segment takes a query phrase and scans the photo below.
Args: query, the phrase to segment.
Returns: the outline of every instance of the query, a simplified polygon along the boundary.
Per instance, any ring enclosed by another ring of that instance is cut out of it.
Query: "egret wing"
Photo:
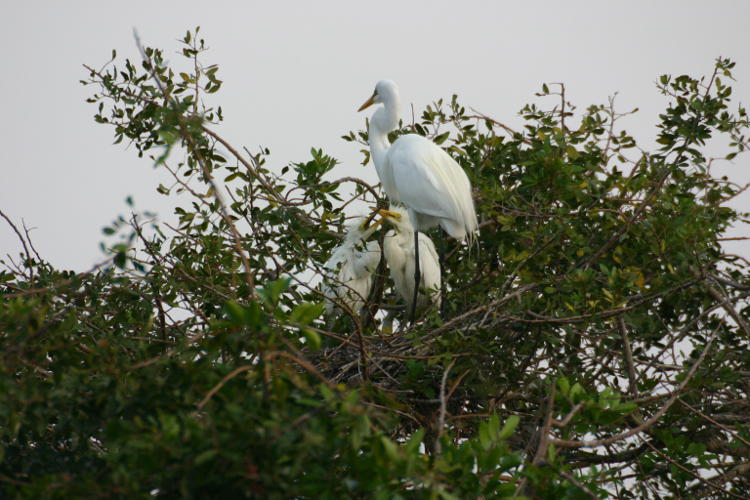
[[[469,180],[462,168],[446,152],[426,138],[413,134],[400,137],[392,146],[388,155],[390,175],[399,195],[400,201],[416,212],[429,216],[451,220],[463,227],[464,231],[473,232],[476,228],[476,219]]]
[[[441,273],[438,255],[433,242],[426,234],[419,233],[420,269],[422,277],[421,282],[421,286],[425,289],[432,290],[432,302],[439,305],[440,301],[441,277]]]
[[[372,274],[376,269],[380,259],[380,247],[377,241],[370,241],[362,251],[357,254],[354,264],[354,272],[357,277],[363,277]]]

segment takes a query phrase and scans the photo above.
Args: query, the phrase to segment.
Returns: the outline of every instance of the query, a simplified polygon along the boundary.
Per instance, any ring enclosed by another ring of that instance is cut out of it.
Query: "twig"
[[[183,138],[189,145],[200,167],[205,179],[212,187],[213,195],[220,209],[220,215],[232,232],[234,237],[233,242],[236,251],[242,262],[245,271],[244,275],[248,289],[248,294],[251,299],[255,299],[256,295],[255,287],[248,254],[241,244],[241,236],[235,225],[229,216],[226,206],[220,191],[197,146],[193,137],[187,130],[184,116],[179,112],[177,116],[181,134]],[[152,68],[151,75],[166,101],[170,98],[163,86],[161,81],[156,74],[154,68]],[[148,58],[139,38],[137,31],[134,28],[134,36],[137,47],[140,52],[144,62],[148,62]]]
[[[488,310],[497,308],[512,299],[520,296],[524,293],[540,286],[538,283],[531,283],[521,287],[513,292],[501,298],[486,304],[470,310],[460,315],[453,318],[445,323],[441,326],[429,332],[421,338],[424,340],[434,338],[458,324],[475,315]]]
[[[165,314],[160,291],[157,285],[156,279],[151,281],[151,286],[154,297],[154,301],[157,306],[159,327],[163,341],[167,341],[166,322]],[[157,253],[153,251],[152,247],[143,234],[142,229],[138,223],[136,215],[133,213],[131,220],[132,227],[135,229],[137,235],[143,244],[147,252],[158,266],[163,267]]]
[[[663,458],[678,468],[689,474],[702,483],[716,490],[735,498],[746,499],[746,497],[738,495],[702,478],[699,474],[687,468],[659,450],[652,445],[648,441],[644,441],[651,449]]]
[[[206,394],[206,396],[196,405],[198,409],[202,409],[216,392],[217,392],[230,380],[242,372],[257,368],[257,365],[245,365],[235,369],[228,374]]]
[[[743,331],[750,340],[750,327],[727,300],[718,290],[708,283],[706,283],[709,292],[717,301],[721,303],[722,307],[732,318]]]
[[[309,362],[285,351],[272,351],[264,354],[264,361],[268,362],[274,357],[284,357],[293,361],[306,370],[314,375],[324,383],[330,387],[331,383]],[[196,405],[199,410],[230,380],[242,372],[258,368],[256,364],[251,365],[245,365],[237,368],[228,374],[215,386],[206,394],[206,396]]]
[[[550,442],[549,438],[550,431],[553,424],[553,417],[554,399],[556,388],[553,384],[547,399],[547,409],[543,424],[538,433],[539,438],[536,451],[532,460],[532,465],[537,466],[542,464]],[[519,481],[514,494],[517,496],[526,490],[528,480],[526,476]],[[533,442],[531,439],[526,447],[525,453],[528,453]]]
[[[434,449],[436,454],[440,453],[442,448],[441,447],[440,439],[444,431],[445,421],[447,410],[447,401],[445,389],[448,375],[453,366],[455,365],[456,359],[453,359],[443,373],[440,389],[440,408],[439,413],[437,435],[436,434]]]
[[[473,115],[469,115],[465,118],[470,118],[485,120],[490,122],[502,128],[514,136],[517,136],[520,140],[526,144],[532,144],[532,142],[528,139],[521,133],[516,131],[502,123],[493,119],[486,115],[480,112],[473,108],[469,108],[477,114]]]
[[[617,317],[617,323],[622,339],[627,367],[629,383],[629,391],[632,397],[636,397],[638,393],[637,384],[637,380],[631,347],[625,323],[622,314]]]
[[[33,270],[31,267],[31,263],[32,261],[30,253],[25,240],[20,232],[16,226],[12,221],[5,213],[0,210],[0,214],[8,223],[17,235],[23,247],[24,251],[26,255],[26,265],[30,273],[33,278]]]
[[[597,500],[600,498],[587,487],[575,478],[574,476],[563,470],[558,469],[557,472],[564,477],[582,491],[588,495],[590,499]]]
[[[567,426],[574,416],[577,414],[579,410],[585,406],[585,402],[582,401],[575,405],[564,419],[560,420],[553,420],[552,423],[555,427],[559,427],[561,428]]]
[[[712,423],[731,435],[735,438],[743,443],[748,446],[750,446],[750,441],[749,441],[731,429],[723,425],[714,419],[703,413],[682,400],[678,398],[677,401],[689,410],[694,413],[700,416],[706,420]]]
[[[606,438],[595,440],[570,440],[552,439],[552,443],[558,446],[568,448],[592,447],[597,447],[613,443],[644,431],[653,425],[665,414],[678,398],[681,390],[684,389],[703,361],[711,345],[719,332],[718,327],[712,334],[698,359],[693,364],[691,368],[671,398],[650,418],[641,424],[617,435]]]
[[[552,385],[550,392],[547,399],[547,410],[544,423],[540,431],[540,435],[538,447],[532,462],[534,466],[542,463],[548,447],[551,427],[553,422],[554,408],[554,399],[556,391],[556,386]]]
[[[22,218],[22,227],[23,227],[27,242],[28,242],[29,246],[36,257],[38,262],[42,262],[43,260],[40,255],[37,251],[30,237],[29,232],[29,228],[27,228],[24,220]]]

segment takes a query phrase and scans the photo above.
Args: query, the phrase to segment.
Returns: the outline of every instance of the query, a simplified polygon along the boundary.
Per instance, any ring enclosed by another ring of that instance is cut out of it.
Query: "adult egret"
[[[452,237],[458,240],[471,239],[477,228],[477,219],[471,192],[471,185],[465,173],[453,158],[437,145],[425,137],[415,134],[402,135],[392,145],[387,137],[389,133],[397,128],[400,102],[398,88],[394,82],[387,80],[378,81],[372,95],[357,111],[361,111],[374,104],[383,104],[371,117],[368,133],[370,152],[382,186],[391,203],[401,203],[407,207],[409,217],[414,228],[414,246],[419,247],[418,232],[439,225]],[[420,251],[415,254],[414,283],[420,282]],[[416,304],[417,287],[415,287],[413,303]],[[412,308],[412,322],[416,312]]]
[[[383,252],[390,271],[396,289],[407,304],[407,310],[417,310],[422,311],[434,304],[439,307],[440,303],[441,273],[440,266],[434,244],[428,236],[422,233],[417,233],[419,241],[419,257],[422,267],[418,290],[417,304],[413,303],[415,295],[413,276],[416,259],[416,251],[414,241],[415,232],[407,213],[403,208],[391,206],[390,210],[379,210],[380,216],[394,227],[385,236],[383,243]]]
[[[325,262],[324,267],[329,273],[329,277],[324,283],[322,291],[326,298],[326,314],[331,315],[337,308],[333,300],[342,303],[353,312],[358,314],[364,305],[372,285],[372,276],[378,265],[381,254],[380,247],[377,241],[366,242],[367,238],[376,230],[382,219],[366,227],[368,220],[363,217],[358,217],[348,224],[344,241],[332,253],[329,259]]]

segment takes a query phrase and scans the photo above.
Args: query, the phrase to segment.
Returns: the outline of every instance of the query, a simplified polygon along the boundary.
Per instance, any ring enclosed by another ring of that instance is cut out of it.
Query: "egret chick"
[[[419,260],[422,264],[422,270],[419,283],[418,296],[415,292],[414,267],[416,262],[415,239],[415,232],[407,213],[405,209],[393,206],[388,210],[379,210],[384,219],[394,227],[385,236],[383,243],[383,252],[396,290],[406,303],[408,311],[417,311],[421,313],[433,305],[439,307],[440,303],[441,274],[438,256],[432,241],[428,236],[422,233],[417,233],[419,244]],[[417,304],[412,303],[417,295]]]
[[[347,225],[347,233],[342,244],[335,248],[323,267],[328,271],[328,279],[324,281],[322,292],[326,297],[325,306],[327,315],[331,315],[336,310],[340,309],[333,301],[342,303],[354,313],[359,314],[369,294],[373,280],[372,276],[376,269],[380,260],[381,252],[380,247],[377,241],[366,242],[382,221],[382,219],[366,227],[368,220],[364,217],[357,217]]]

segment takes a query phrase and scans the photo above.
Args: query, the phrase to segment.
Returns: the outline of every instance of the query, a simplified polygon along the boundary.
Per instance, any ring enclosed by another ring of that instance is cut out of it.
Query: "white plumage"
[[[388,133],[398,128],[399,94],[396,84],[386,79],[377,83],[373,95],[360,107],[360,111],[373,104],[384,104],[371,117],[368,134],[371,155],[384,191],[391,202],[406,205],[414,229],[421,231],[439,225],[452,237],[459,240],[471,239],[477,228],[477,220],[469,180],[462,168],[447,152],[425,137],[415,134],[402,135],[391,145],[388,139]]]
[[[394,227],[385,236],[383,243],[383,251],[395,288],[407,304],[407,310],[411,310],[414,298],[415,251],[414,242],[414,230],[406,211],[399,207],[392,207],[388,211],[380,210],[381,215]],[[441,272],[437,253],[431,239],[423,233],[418,233],[421,273],[416,310],[420,312],[432,305],[439,307],[440,303]]]
[[[372,283],[372,276],[378,265],[381,253],[379,245],[377,241],[366,242],[365,240],[376,230],[379,223],[375,223],[366,228],[362,227],[365,221],[365,217],[359,217],[348,225],[348,230],[343,243],[334,250],[324,266],[327,271],[328,277],[324,282],[322,291],[326,298],[326,311],[328,315],[339,309],[333,301],[344,303],[354,314],[359,314],[369,294]]]

